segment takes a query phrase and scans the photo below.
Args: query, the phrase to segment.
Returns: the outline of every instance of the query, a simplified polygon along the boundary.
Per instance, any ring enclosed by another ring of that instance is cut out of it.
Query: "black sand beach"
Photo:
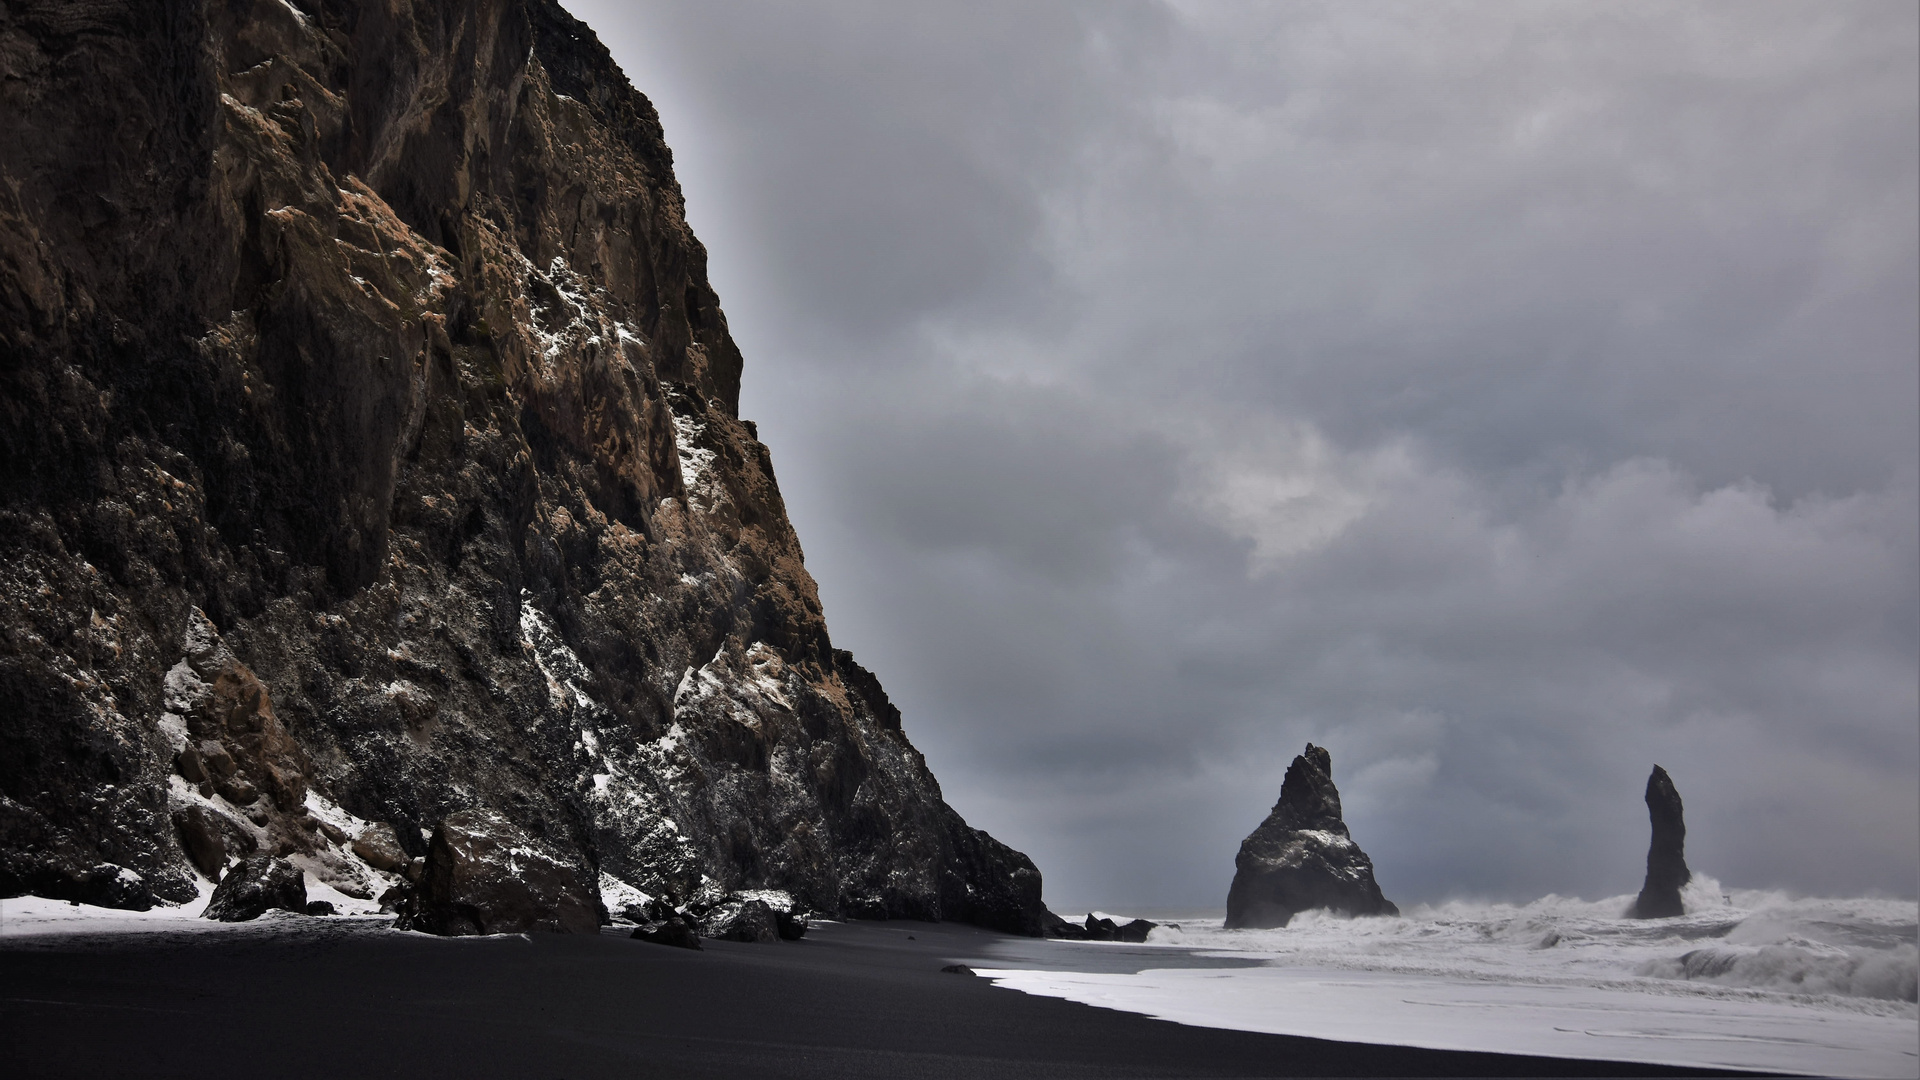
[[[8,1077],[150,1076],[239,1077],[372,1076],[489,1077],[1190,1077],[1338,1075],[1709,1075],[1699,1070],[1353,1044],[1191,1027],[992,987],[985,979],[940,971],[947,964],[1071,946],[1011,939],[951,924],[861,923],[818,926],[803,942],[761,945],[708,942],[701,953],[651,945],[616,934],[444,940],[393,932],[371,921],[316,919],[220,930],[0,937],[0,1035]],[[1125,969],[1131,958],[1115,949],[1113,961]]]

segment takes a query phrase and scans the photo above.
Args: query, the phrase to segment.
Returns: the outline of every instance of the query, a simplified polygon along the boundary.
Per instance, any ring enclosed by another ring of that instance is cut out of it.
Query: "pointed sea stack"
[[[1651,821],[1651,838],[1644,885],[1627,917],[1635,918],[1660,918],[1684,915],[1680,891],[1692,878],[1684,858],[1685,827],[1682,801],[1667,772],[1656,763],[1648,780],[1645,795]]]
[[[1331,779],[1330,753],[1309,743],[1304,753],[1294,759],[1285,776],[1281,796],[1268,817],[1244,842],[1236,859],[1236,873],[1228,898],[1226,928],[1282,928],[1300,911],[1323,908],[1345,915],[1399,915],[1397,907],[1385,899],[1375,881],[1371,861],[1352,839],[1343,820],[1339,795]]]

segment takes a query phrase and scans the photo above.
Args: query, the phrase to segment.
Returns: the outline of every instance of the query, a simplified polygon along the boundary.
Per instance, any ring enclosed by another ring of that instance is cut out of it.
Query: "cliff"
[[[0,892],[183,901],[240,854],[267,849],[351,895],[395,883],[435,826],[460,811],[498,814],[601,890],[686,903],[744,888],[785,888],[817,912],[961,920],[1031,934],[1041,927],[1040,876],[1028,859],[966,825],[947,805],[877,680],[832,644],[764,446],[737,410],[742,364],[688,226],[657,116],[586,27],[548,0],[265,0],[9,2],[0,11],[0,550],[0,863]]]

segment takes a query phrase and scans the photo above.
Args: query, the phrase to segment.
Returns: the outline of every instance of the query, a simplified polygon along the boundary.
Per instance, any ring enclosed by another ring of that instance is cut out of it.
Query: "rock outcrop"
[[[414,900],[411,928],[448,936],[461,936],[542,931],[594,933],[600,924],[599,900],[566,860],[555,855],[500,814],[489,810],[465,810],[452,815],[435,826]]]
[[[1684,915],[1681,891],[1692,879],[1684,857],[1685,828],[1682,801],[1667,772],[1656,763],[1649,777],[1644,796],[1650,816],[1651,836],[1643,887],[1627,914],[1632,918],[1658,918]]]
[[[402,846],[396,831],[389,823],[377,822],[360,831],[350,847],[351,852],[376,870],[405,875],[412,860]]]
[[[715,904],[698,906],[685,913],[693,918],[699,936],[721,940],[767,942],[778,940],[800,940],[808,929],[807,913],[791,894],[777,890],[753,890],[727,896]]]
[[[1099,917],[1089,912],[1082,927],[1085,939],[1099,941],[1116,941],[1128,943],[1145,943],[1150,933],[1158,924],[1144,919],[1133,919],[1124,924],[1118,924],[1110,918]]]
[[[154,907],[155,898],[140,875],[124,867],[109,863],[90,866],[69,865],[44,867],[26,880],[31,891],[42,896],[95,906],[125,910],[144,911]]]
[[[261,854],[243,860],[226,873],[213,893],[203,914],[205,918],[227,922],[250,921],[272,910],[280,910],[307,915],[309,907],[303,873],[287,861]]]
[[[81,5],[27,1],[0,11],[0,591],[0,893],[102,891],[100,866],[160,901],[186,901],[239,857],[274,856],[352,896],[391,894],[428,853],[426,837],[462,812],[490,812],[534,839],[591,892],[606,877],[677,907],[759,887],[784,889],[821,914],[960,920],[1036,934],[1044,921],[1038,870],[949,809],[878,680],[832,643],[757,429],[737,414],[742,364],[690,230],[657,116],[590,32],[551,0],[109,0]],[[391,827],[363,852],[353,845],[373,824]]]
[[[702,950],[701,938],[694,925],[682,916],[676,914],[666,919],[647,923],[635,928],[630,936],[634,939],[693,950]]]
[[[699,935],[705,938],[730,941],[768,943],[780,940],[781,936],[774,912],[765,902],[757,899],[722,903],[702,917],[698,925]]]
[[[1338,792],[1331,778],[1329,751],[1308,743],[1304,753],[1293,760],[1284,777],[1280,798],[1267,818],[1244,840],[1236,859],[1236,873],[1228,895],[1226,928],[1282,928],[1300,911],[1323,909],[1349,916],[1398,915],[1398,908],[1384,898],[1374,878],[1372,862],[1353,840],[1343,819]]]

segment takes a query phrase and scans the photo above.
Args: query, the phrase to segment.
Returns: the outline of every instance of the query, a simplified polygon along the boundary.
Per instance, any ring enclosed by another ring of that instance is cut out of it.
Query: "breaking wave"
[[[1594,901],[1552,895],[1524,904],[1460,901],[1412,906],[1400,917],[1346,919],[1323,912],[1302,912],[1286,929],[1225,931],[1217,920],[1187,920],[1155,930],[1151,942],[1262,956],[1271,963],[1345,969],[1616,986],[1660,980],[1647,988],[1683,983],[1696,987],[1833,999],[1915,1003],[1920,976],[1920,906],[1908,900],[1799,898],[1777,891],[1728,889],[1698,873],[1683,894],[1685,915],[1652,921],[1624,918],[1632,895]]]
[[[1226,930],[1219,910],[1184,918],[1170,913],[1111,913],[1117,921],[1138,914],[1161,922],[1144,946],[1099,942],[1058,943],[1042,952],[1009,947],[1001,963],[970,962],[998,986],[1197,1025],[1358,1042],[1853,1077],[1914,1077],[1920,1059],[1915,992],[1920,906],[1911,900],[1798,898],[1781,892],[1728,889],[1698,874],[1683,894],[1683,915],[1649,920],[1625,918],[1632,895],[1591,900],[1553,895],[1522,904],[1463,901],[1407,906],[1400,916],[1351,918],[1306,911],[1282,929]]]
[[[1920,949],[1910,943],[1879,953],[1806,944],[1773,945],[1744,950],[1722,947],[1696,949],[1675,958],[1656,959],[1640,966],[1639,974],[1657,977],[1712,982],[1722,985],[1810,994],[1825,994],[1915,1002],[1920,995]]]

